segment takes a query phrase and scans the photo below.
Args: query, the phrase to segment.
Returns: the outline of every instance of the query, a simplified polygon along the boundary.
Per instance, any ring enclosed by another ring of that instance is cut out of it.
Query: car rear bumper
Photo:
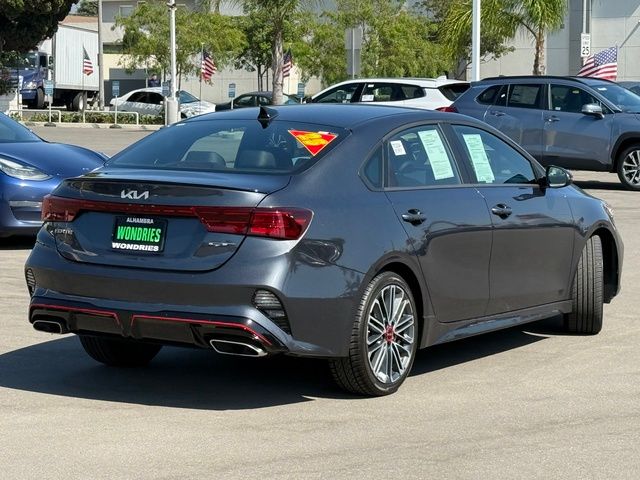
[[[167,310],[148,312],[111,309],[98,309],[89,303],[54,300],[50,298],[34,296],[29,311],[29,321],[37,329],[43,329],[41,323],[56,324],[60,326],[60,333],[70,333],[129,338],[133,340],[146,341],[204,348],[213,348],[222,353],[236,354],[246,356],[261,356],[287,352],[286,346],[266,328],[249,318],[231,316],[194,314]]]
[[[64,323],[65,330],[82,334],[111,335],[145,341],[211,348],[212,334],[222,328],[220,322],[234,324],[225,326],[225,333],[234,336],[230,341],[249,336],[262,349],[268,354],[283,353],[299,356],[322,357],[339,357],[347,354],[353,322],[354,296],[353,276],[334,266],[323,268],[298,265],[294,270],[281,255],[260,263],[254,258],[242,258],[242,249],[223,268],[202,272],[174,272],[91,264],[69,260],[58,253],[52,236],[46,227],[41,229],[36,243],[26,264],[26,271],[32,279],[32,299],[29,320],[33,323],[39,315],[51,315]],[[258,291],[267,290],[277,296],[286,314],[285,322],[258,307],[255,300]]]

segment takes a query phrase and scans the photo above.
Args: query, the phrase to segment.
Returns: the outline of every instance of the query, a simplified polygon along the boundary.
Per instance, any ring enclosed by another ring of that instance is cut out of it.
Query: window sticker
[[[445,147],[437,130],[431,129],[432,130],[420,131],[419,130],[418,135],[427,154],[433,173],[435,181],[454,177],[454,174],[450,160]]]
[[[312,132],[293,130],[287,130],[291,135],[307,149],[312,156],[316,155],[337,137],[337,135],[329,132]]]
[[[462,134],[463,138],[467,148],[478,182],[483,183],[490,183],[494,182],[495,178],[488,160],[482,139],[480,134]]]
[[[403,141],[397,140],[395,140],[390,142],[390,144],[392,148],[395,155],[398,156],[406,155],[406,151],[402,142]]]
[[[365,94],[367,95],[362,95],[361,100],[363,102],[370,102],[374,100],[374,95],[370,94]]]

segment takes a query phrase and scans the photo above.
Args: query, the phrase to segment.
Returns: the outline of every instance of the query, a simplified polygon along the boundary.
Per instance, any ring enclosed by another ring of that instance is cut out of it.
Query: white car
[[[439,77],[435,79],[423,78],[369,78],[348,80],[331,86],[312,96],[310,103],[363,103],[374,102],[378,104],[400,105],[433,110],[449,106],[455,99],[469,88],[468,82]]]
[[[110,103],[111,109],[114,110],[117,101],[118,111],[137,112],[142,115],[161,115],[164,111],[164,98],[161,87],[150,87],[131,91],[118,98],[113,98]],[[202,101],[184,90],[178,91],[181,117],[185,118],[205,113],[215,112],[215,104],[206,101]]]

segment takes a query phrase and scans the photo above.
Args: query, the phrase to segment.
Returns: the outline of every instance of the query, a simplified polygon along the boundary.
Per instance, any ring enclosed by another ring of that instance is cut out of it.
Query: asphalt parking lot
[[[577,173],[577,184],[611,203],[626,247],[622,292],[606,309],[602,334],[589,337],[562,335],[558,318],[420,351],[411,375],[396,395],[367,400],[345,395],[334,386],[323,362],[290,358],[248,359],[219,356],[211,352],[165,348],[146,370],[115,370],[88,359],[75,336],[52,336],[34,331],[27,323],[28,296],[21,271],[33,239],[0,240],[0,329],[0,479],[111,479],[262,478],[323,479],[352,478],[543,479],[637,479],[640,474],[640,336],[635,290],[640,281],[640,193],[623,191],[614,174]],[[123,130],[34,127],[35,132],[48,139],[84,145],[111,154],[150,132]]]

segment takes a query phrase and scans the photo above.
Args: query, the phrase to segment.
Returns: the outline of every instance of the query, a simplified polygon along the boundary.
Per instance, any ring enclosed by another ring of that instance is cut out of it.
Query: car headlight
[[[43,181],[52,178],[51,176],[33,167],[12,161],[4,158],[0,158],[0,170],[7,175],[22,180]]]
[[[23,83],[22,89],[30,90],[35,89],[38,87],[37,82],[33,81],[28,81],[30,82]]]

